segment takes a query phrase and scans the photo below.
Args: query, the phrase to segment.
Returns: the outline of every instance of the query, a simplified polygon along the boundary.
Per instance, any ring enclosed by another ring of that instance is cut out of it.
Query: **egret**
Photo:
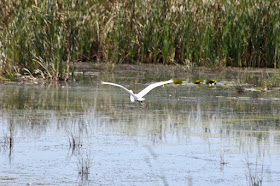
[[[133,102],[137,101],[141,103],[143,106],[143,101],[145,100],[144,96],[153,89],[159,86],[161,86],[169,83],[173,83],[173,79],[169,79],[171,80],[160,82],[158,82],[151,84],[137,94],[133,93],[133,91],[131,90],[129,90],[123,86],[118,84],[107,82],[105,82],[101,81],[101,84],[105,84],[119,87],[123,89],[128,93],[130,94],[130,98],[131,102]]]

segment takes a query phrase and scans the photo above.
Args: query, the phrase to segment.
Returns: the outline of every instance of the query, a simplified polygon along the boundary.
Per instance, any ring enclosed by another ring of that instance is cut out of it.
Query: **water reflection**
[[[226,173],[233,171],[244,171],[245,164],[239,164],[248,156],[260,157],[264,159],[270,157],[269,161],[275,161],[280,146],[279,109],[280,100],[278,93],[248,93],[241,96],[234,93],[230,88],[220,87],[211,88],[207,87],[198,88],[194,86],[167,86],[163,88],[155,89],[146,98],[146,108],[142,108],[140,104],[133,104],[123,92],[113,87],[100,87],[97,83],[91,86],[80,84],[62,84],[49,85],[1,85],[0,100],[0,149],[2,154],[0,159],[3,163],[3,168],[0,168],[0,182],[3,175],[7,177],[7,169],[10,169],[8,175],[14,176],[13,172],[41,175],[45,173],[50,174],[43,181],[50,184],[58,176],[64,175],[65,179],[57,184],[78,182],[71,175],[76,172],[82,183],[89,184],[96,184],[111,183],[115,179],[129,183],[131,175],[135,183],[144,178],[148,179],[151,183],[172,184],[184,177],[184,183],[205,183],[197,178],[201,175],[206,175],[205,182],[209,179],[214,182],[218,179],[222,179],[221,183],[233,182],[239,184],[244,182],[236,182],[235,177],[231,177],[226,180],[216,175],[212,178],[211,171],[215,170],[216,164],[230,167],[221,169]],[[269,167],[273,178],[279,176],[275,166],[268,163],[263,166]],[[53,172],[40,169],[35,164],[48,170],[52,165],[50,161],[57,164],[57,169]],[[141,84],[132,84],[127,86],[134,90],[142,90]],[[13,183],[23,183],[27,180],[18,177]],[[121,178],[114,177],[119,171],[124,171]],[[136,170],[136,166],[144,162],[148,167],[140,167]],[[181,161],[193,168],[181,167]],[[144,173],[148,170],[152,176],[147,178]],[[28,157],[33,152],[34,164]],[[180,172],[176,176],[167,169]],[[207,171],[193,165],[204,166]],[[33,182],[38,182],[38,177],[34,176]],[[221,164],[221,158],[228,163]],[[41,158],[42,154],[46,153],[47,157]],[[271,180],[266,180],[267,183],[275,183]],[[134,166],[130,171],[125,169]],[[65,165],[69,171],[64,170]],[[221,156],[221,148],[223,152]]]
[[[12,160],[12,152],[14,144],[14,132],[13,127],[14,127],[13,123],[10,123],[8,126],[10,127],[6,130],[9,131],[3,136],[2,137],[0,140],[0,152],[2,151],[4,153],[8,153],[9,161],[10,164]]]

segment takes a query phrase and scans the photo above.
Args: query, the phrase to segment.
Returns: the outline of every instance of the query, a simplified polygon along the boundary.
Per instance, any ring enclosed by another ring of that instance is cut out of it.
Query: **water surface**
[[[219,86],[214,87],[187,85],[170,85],[152,90],[146,97],[146,106],[142,107],[137,103],[131,103],[127,94],[116,87],[99,85],[100,79],[92,79],[86,82],[59,83],[55,84],[0,84],[0,103],[0,185],[80,185],[177,185],[250,185],[250,178],[262,180],[263,185],[279,185],[280,181],[280,120],[280,98],[279,91],[261,92],[248,91],[243,94],[237,94],[233,87]],[[124,84],[129,88],[138,92],[154,80],[138,83],[131,77],[117,79],[118,83]]]

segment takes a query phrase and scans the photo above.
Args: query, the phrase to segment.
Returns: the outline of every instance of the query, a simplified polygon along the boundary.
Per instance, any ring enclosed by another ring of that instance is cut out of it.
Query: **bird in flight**
[[[144,96],[153,89],[159,86],[161,86],[169,83],[173,83],[173,79],[169,79],[171,80],[160,82],[158,82],[151,84],[144,89],[140,92],[137,94],[133,93],[133,91],[131,90],[129,90],[123,86],[118,84],[107,82],[105,82],[101,81],[101,84],[105,84],[119,87],[123,89],[128,93],[130,94],[130,98],[131,102],[133,102],[137,101],[141,103],[143,106],[143,101],[145,100]]]

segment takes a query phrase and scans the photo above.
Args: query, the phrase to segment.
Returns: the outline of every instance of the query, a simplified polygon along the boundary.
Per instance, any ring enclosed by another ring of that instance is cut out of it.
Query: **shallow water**
[[[247,185],[251,184],[250,178],[261,179],[264,185],[279,185],[280,181],[280,98],[279,91],[263,92],[256,92],[248,91],[243,94],[236,94],[232,87],[218,86],[213,87],[188,85],[170,85],[152,90],[146,97],[146,105],[143,109],[139,103],[131,103],[128,95],[116,87],[100,85],[98,80],[91,81],[45,85],[23,84],[0,84],[0,185],[113,185]],[[118,83],[123,84],[137,92],[148,84],[134,84],[135,81],[119,79]]]

